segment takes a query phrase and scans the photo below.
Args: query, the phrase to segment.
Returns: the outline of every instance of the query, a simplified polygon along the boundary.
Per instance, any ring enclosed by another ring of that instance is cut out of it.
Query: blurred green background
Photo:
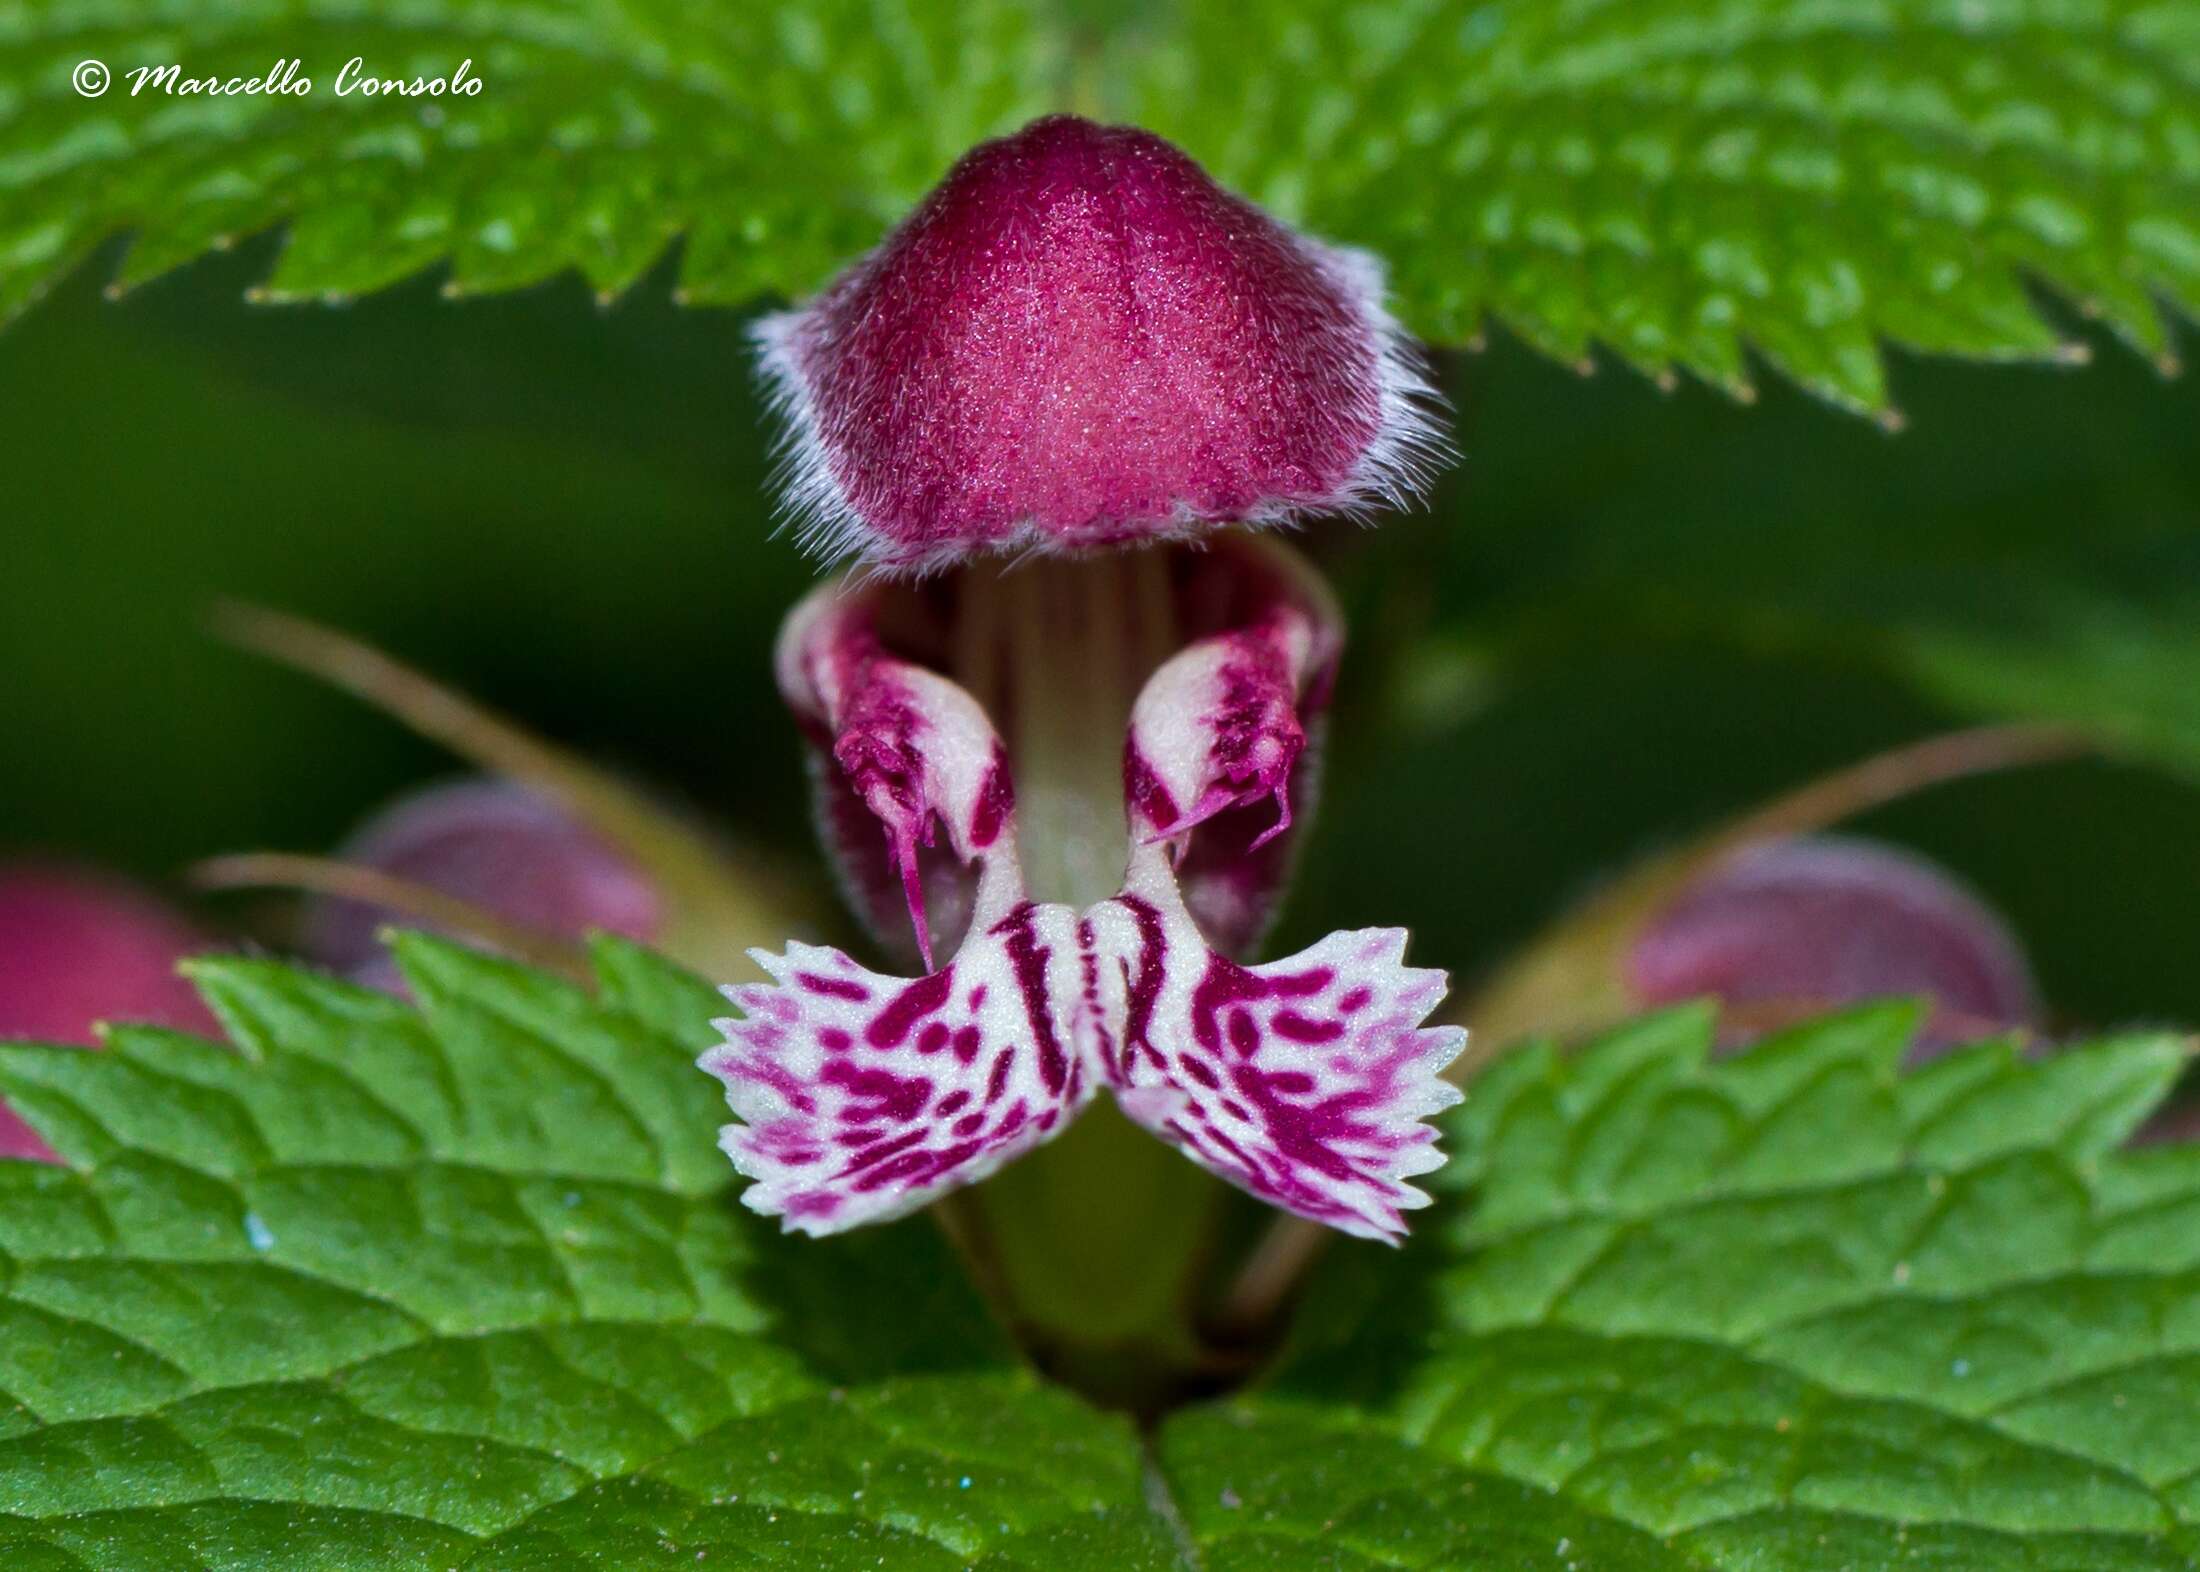
[[[1899,436],[1818,405],[1766,374],[1754,407],[1689,384],[1667,394],[1622,371],[1583,377],[1499,338],[1482,354],[1444,359],[1463,456],[1425,514],[1311,536],[1353,608],[1355,637],[1319,828],[1282,939],[1369,921],[1413,925],[1419,957],[1469,974],[1492,964],[1605,874],[1768,794],[1885,746],[1989,715],[2077,714],[2138,743],[2147,762],[2068,764],[1946,787],[1861,821],[1944,860],[1997,902],[2031,943],[2049,999],[2074,1023],[2200,1018],[2200,389],[2099,340],[2091,366],[2050,370],[1896,360]],[[767,451],[737,314],[674,308],[662,276],[605,309],[576,283],[454,304],[424,280],[344,308],[250,308],[241,296],[272,262],[264,243],[196,265],[117,303],[102,299],[103,256],[0,338],[0,407],[8,410],[0,642],[0,844],[69,853],[167,880],[194,857],[245,848],[326,849],[393,792],[454,771],[452,760],[347,699],[218,644],[203,628],[214,596],[244,596],[346,627],[758,840],[813,863],[793,732],[770,692],[767,655],[776,620],[812,572],[772,527]]]

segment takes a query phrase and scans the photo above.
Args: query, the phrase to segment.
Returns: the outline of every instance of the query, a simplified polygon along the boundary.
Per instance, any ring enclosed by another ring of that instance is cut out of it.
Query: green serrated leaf
[[[1574,1567],[1575,1572],[1676,1572],[1695,1565],[1640,1529],[1492,1469],[1465,1468],[1379,1429],[1279,1405],[1262,1411],[1239,1408],[1196,1413],[1168,1426],[1159,1457],[1179,1501],[1184,1525],[1208,1572],[1319,1567],[1326,1569]]]
[[[1361,1257],[1340,1274],[1382,1311],[1356,1338],[1313,1338],[1268,1392],[1171,1419],[1148,1454],[1131,1429],[1017,1367],[921,1226],[790,1248],[667,1151],[708,1141],[716,1100],[687,1057],[716,997],[696,979],[628,944],[599,943],[596,995],[438,940],[408,934],[397,942],[418,1009],[272,963],[223,957],[197,967],[244,1053],[163,1031],[122,1030],[106,1052],[0,1045],[0,1089],[72,1150],[69,1168],[0,1164],[0,1544],[31,1566],[118,1568],[675,1566],[987,1568],[991,1572],[1563,1565],[1624,1571],[1891,1564],[2123,1569],[2184,1567],[2200,1540],[2200,1149],[2120,1146],[2188,1059],[2180,1040],[2131,1035],[2032,1061],[1991,1042],[1904,1074],[1912,1007],[1853,1010],[1713,1062],[1706,1011],[1652,1016],[1567,1059],[1533,1047],[1499,1062],[1451,1120],[1453,1205],[1404,1256]]]
[[[2167,353],[2166,327],[2149,295],[2200,306],[2200,37],[2183,6],[2140,0],[2078,8],[2042,0],[1775,3],[1771,0],[1591,0],[1314,8],[1272,0],[1252,10],[1184,7],[1163,37],[1124,63],[1145,74],[1138,107],[1159,128],[1205,153],[1227,179],[1298,219],[1391,257],[1410,323],[1441,342],[1472,338],[1493,317],[1555,357],[1579,361],[1599,345],[1661,379],[1680,369],[1746,393],[1745,348],[1833,401],[1872,411],[1887,405],[1879,344],[1991,357],[2054,354],[2058,337],[2032,310],[2022,281],[2033,276],[2078,300],[2151,355]]]
[[[1180,1418],[1164,1430],[1161,1457],[1187,1525],[1212,1566],[1296,1566],[1318,1551],[1339,1566],[1576,1565],[1582,1568],[2188,1568],[2200,1543],[2200,1229],[2200,1148],[2124,1151],[2118,1144],[2188,1062],[2188,1045],[2167,1037],[2123,1037],[2034,1062],[1987,1043],[1909,1076],[1895,1068],[1915,1012],[1881,1008],[1834,1017],[1715,1063],[1704,1012],[1676,1012],[1618,1031],[1570,1060],[1530,1047],[1495,1065],[1449,1122],[1475,1202],[1396,1261],[1359,1261],[1380,1312],[1369,1336],[1313,1341],[1269,1394]]]
[[[714,996],[687,973],[628,945],[601,943],[597,995],[437,940],[406,934],[397,943],[419,1010],[301,970],[233,957],[195,963],[236,1049],[148,1029],[117,1032],[108,1052],[0,1045],[0,1090],[65,1148],[70,1168],[0,1162],[0,1547],[30,1568],[627,1568],[711,1559],[764,1568],[1125,1566],[1167,1539],[1146,1507],[1139,1449],[1126,1422],[1098,1414],[1019,1368],[924,1221],[813,1250],[739,1210],[712,1138],[723,1102],[692,1061]]]
[[[1044,35],[1014,4],[808,0],[799,6],[690,9],[638,0],[581,9],[430,3],[391,13],[215,3],[114,5],[38,0],[0,15],[0,315],[20,308],[112,232],[135,234],[117,281],[127,287],[277,223],[291,226],[269,298],[338,298],[381,287],[430,264],[447,263],[452,293],[514,288],[572,268],[606,294],[626,288],[684,234],[683,288],[694,300],[737,300],[804,287],[874,237],[966,144],[1036,113],[1049,72]],[[179,80],[264,81],[287,59],[306,92],[176,93],[137,73],[179,64]],[[462,63],[479,92],[417,97],[338,90],[358,77],[457,80]],[[86,60],[107,66],[110,86],[86,98],[71,75]]]
[[[2138,0],[2075,9],[2046,0],[1826,4],[1420,0],[1390,7],[1104,7],[1075,16],[1009,2],[825,0],[693,14],[640,0],[550,14],[509,0],[415,8],[401,20],[263,6],[37,0],[0,22],[0,316],[19,309],[111,233],[134,233],[117,282],[129,287],[243,235],[289,225],[268,297],[345,298],[444,263],[453,294],[518,287],[572,268],[606,294],[626,288],[678,239],[686,298],[728,303],[805,289],[868,244],[969,144],[1050,108],[1098,109],[1150,123],[1286,216],[1389,257],[1409,324],[1441,343],[1475,338],[1492,318],[1569,362],[1601,345],[1661,378],[1683,369],[1745,394],[1750,350],[1840,404],[1885,409],[1881,343],[1996,357],[2055,355],[2061,344],[2025,295],[2026,278],[2047,281],[2157,358],[2169,352],[2159,302],[2200,303],[2200,35],[2177,4]],[[134,73],[176,62],[186,77],[251,80],[288,57],[314,85],[304,95],[171,96]],[[370,76],[448,77],[467,61],[480,93],[427,99],[336,93],[339,71],[356,56]],[[114,73],[102,96],[82,97],[70,73],[89,59]]]

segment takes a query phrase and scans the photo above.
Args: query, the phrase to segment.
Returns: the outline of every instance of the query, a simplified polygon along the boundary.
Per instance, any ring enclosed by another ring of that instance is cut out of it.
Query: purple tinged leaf
[[[766,372],[789,423],[789,507],[818,551],[898,569],[933,570],[985,552],[1102,547],[1394,503],[1417,491],[1443,445],[1428,410],[1435,396],[1384,304],[1381,266],[1370,256],[1307,239],[1219,187],[1182,152],[1146,132],[1057,115],[970,152],[897,230],[802,309],[765,318],[756,330]]]
[[[1628,952],[1625,967],[1629,991],[1646,1005],[1711,995],[1731,1004],[1765,1003],[1809,1014],[1827,1007],[1889,996],[1917,996],[1935,1005],[1915,1055],[1924,1057],[1997,1030],[2037,1026],[2041,1011],[2026,957],[2014,935],[1994,912],[1939,867],[1911,853],[1852,837],[1806,837],[1760,845],[1721,863],[1674,899],[1645,925]]]

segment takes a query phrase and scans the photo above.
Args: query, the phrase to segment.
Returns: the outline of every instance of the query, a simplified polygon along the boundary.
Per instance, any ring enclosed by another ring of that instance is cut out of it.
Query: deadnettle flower
[[[1406,966],[1402,930],[1341,931],[1286,959],[1250,965],[1313,803],[1319,735],[1342,642],[1337,607],[1309,564],[1254,527],[1367,508],[1412,494],[1441,446],[1413,353],[1382,305],[1378,264],[1300,235],[1220,188],[1182,153],[1146,133],[1054,117],[969,154],[901,227],[809,304],[759,325],[764,366],[789,423],[790,504],[814,547],[858,565],[795,608],[779,638],[778,682],[810,744],[820,826],[854,908],[910,974],[876,972],[839,950],[802,944],[755,956],[773,982],[727,990],[742,1012],[706,1059],[740,1118],[723,1136],[754,1209],[816,1234],[902,1215],[1048,1141],[1105,1091],[1128,1117],[1214,1173],[1273,1205],[1351,1233],[1394,1240],[1424,1195],[1406,1181],[1441,1163],[1426,1118],[1459,1098],[1440,1075],[1465,1033],[1422,1025],[1445,991],[1443,974]]]

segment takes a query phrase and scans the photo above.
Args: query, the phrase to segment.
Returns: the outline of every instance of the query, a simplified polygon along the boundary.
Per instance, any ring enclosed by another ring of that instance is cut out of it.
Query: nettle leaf
[[[243,958],[198,964],[232,1045],[125,1028],[106,1052],[0,1045],[0,1088],[68,1158],[68,1167],[0,1163],[0,1547],[32,1567],[133,1569],[676,1566],[983,1568],[993,1571],[1561,1565],[1625,1569],[1895,1565],[2175,1568],[2200,1549],[2200,1149],[2119,1150],[2186,1058],[2178,1041],[2134,1035],[2033,1062],[1990,1044],[1905,1075],[1896,1068],[1917,1012],[1892,1006],[1832,1018],[1715,1065],[1704,1011],[1652,1017],[1571,1058],[1530,1047],[1489,1069],[1452,1122],[1446,1205],[1404,1255],[1364,1254],[1330,1280],[1377,1314],[1344,1337],[1317,1307],[1298,1357],[1267,1393],[1175,1417],[1152,1445],[1015,1364],[921,1222],[829,1244],[785,1240],[735,1206],[708,1142],[719,1097],[690,1061],[717,996],[663,960],[616,941],[598,945],[596,994],[410,934],[397,945],[418,1009],[322,977]]]
[[[102,240],[124,228],[135,234],[117,281],[127,287],[277,223],[290,225],[269,298],[346,297],[447,262],[452,293],[514,288],[573,268],[604,294],[623,290],[683,238],[682,288],[696,301],[738,301],[806,285],[867,244],[969,143],[1039,112],[1044,42],[1030,18],[1007,0],[803,0],[799,5],[693,7],[628,0],[590,6],[432,0],[397,11],[206,0],[33,0],[0,11],[0,316],[19,309]],[[287,58],[312,85],[304,94],[169,96],[151,82],[132,96],[136,70],[178,64],[189,79],[262,79]],[[449,78],[467,61],[478,94],[410,98],[337,92],[339,74],[355,57],[370,78]],[[106,65],[112,83],[100,97],[81,96],[71,74],[86,59]]]
[[[1396,1265],[1334,1273],[1380,1310],[1346,1343],[1314,1337],[1293,1370],[1263,1397],[1182,1417],[1164,1433],[1160,1455],[1191,1533],[1216,1566],[1293,1565],[1317,1547],[1337,1567],[1572,1565],[1581,1569],[1882,1567],[2188,1568],[2200,1551],[2200,1146],[2124,1152],[2119,1145],[2187,1062],[2187,1044],[2160,1035],[2109,1039],[2035,1062],[1988,1043],[1906,1075],[1897,1068],[1918,1012],[1885,1006],[1826,1019],[1729,1061],[1709,1063],[1710,1015],[1690,1010],[1645,1020],[1572,1057],[1531,1047],[1495,1064],[1449,1123],[1460,1155],[1441,1180],[1475,1196]]]
[[[0,1550],[34,1568],[553,1568],[715,1563],[791,1568],[1136,1565],[1140,1548],[1168,1544],[1144,1503],[1140,1455],[1129,1427],[1045,1386],[1016,1365],[923,1221],[836,1250],[792,1245],[736,1205],[712,1136],[723,1102],[692,1061],[719,1000],[696,980],[633,946],[599,945],[597,996],[423,936],[397,942],[419,1009],[265,961],[210,958],[196,968],[234,1046],[149,1029],[118,1030],[107,1053],[0,1046],[0,1087],[66,1157],[68,1167],[0,1163]]]
[[[1179,29],[1148,55],[1150,120],[1215,162],[1218,174],[1305,223],[1390,257],[1409,323],[1440,342],[1471,338],[1493,316],[1550,354],[1579,361],[1599,344],[1661,379],[1680,368],[1748,394],[1747,347],[1822,395],[1864,410],[1886,407],[1880,341],[1969,355],[2054,355],[2059,343],[2026,294],[2027,276],[2049,283],[2155,356],[2168,353],[2158,298],[2200,307],[2200,32],[2189,6],[2145,0],[2073,6],[2054,0],[1843,0],[1801,5],[1762,0],[1520,0],[1317,8],[1271,0],[1252,9],[1185,7]]]
[[[1144,7],[1074,16],[1000,0],[823,0],[693,11],[635,0],[581,8],[434,1],[383,21],[361,12],[194,0],[35,0],[0,14],[0,315],[21,307],[106,236],[130,229],[125,286],[277,223],[291,228],[267,293],[276,298],[353,295],[442,262],[456,292],[518,287],[573,267],[606,294],[629,286],[678,238],[686,296],[714,303],[803,290],[867,245],[970,143],[1048,109],[1079,107],[1150,123],[1284,215],[1390,258],[1407,322],[1439,343],[1472,339],[1492,316],[1569,361],[1601,343],[1661,378],[1683,368],[1746,393],[1750,346],[1818,392],[1859,409],[1885,408],[1880,341],[1980,356],[2053,355],[2061,347],[2025,292],[2028,276],[2069,294],[2150,354],[2167,354],[2158,302],[2200,302],[2200,32],[2178,0],[1968,0],[1964,3],[1434,0],[1391,6]],[[306,96],[130,97],[134,70],[177,62],[191,77],[254,78],[287,57],[315,82]],[[355,55],[373,75],[443,77],[470,59],[481,93],[430,100],[334,94],[337,72]],[[116,73],[102,97],[81,97],[70,73],[89,58]]]

